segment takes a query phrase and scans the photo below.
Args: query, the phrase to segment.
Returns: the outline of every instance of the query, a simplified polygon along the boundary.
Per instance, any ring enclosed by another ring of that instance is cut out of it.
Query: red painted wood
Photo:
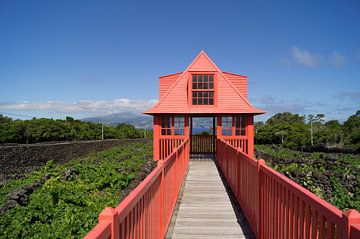
[[[359,223],[352,225],[350,228],[350,238],[352,239],[356,239],[360,238],[360,223]]]
[[[360,214],[355,210],[343,213],[338,209],[271,168],[242,152],[241,148],[237,148],[222,139],[217,139],[217,158],[220,168],[231,188],[235,193],[237,199],[257,238],[353,238],[357,238],[360,221]]]
[[[235,87],[245,98],[248,98],[247,91],[247,77],[245,76],[240,75],[232,73],[222,71],[223,74]]]
[[[216,136],[210,135],[192,135],[191,138],[191,153],[214,153],[215,148],[213,144],[214,144],[214,137]]]
[[[159,102],[156,106],[145,113],[154,115],[154,160],[158,161],[158,166],[115,208],[106,208],[99,216],[99,222],[94,229],[87,234],[85,238],[163,238],[170,221],[188,165],[190,152],[194,150],[190,143],[194,145],[195,151],[204,152],[214,148],[211,144],[214,142],[204,137],[193,137],[190,142],[190,134],[189,121],[191,114],[205,114],[217,117],[217,129],[216,152],[218,164],[232,190],[257,238],[336,238],[351,239],[360,238],[360,214],[355,210],[343,212],[318,197],[276,171],[265,165],[264,161],[257,161],[254,157],[254,130],[253,115],[264,113],[250,104],[247,98],[247,90],[246,77],[221,71],[204,52],[201,52],[184,72],[166,76],[160,78]],[[194,106],[191,101],[192,93],[188,83],[192,73],[197,74],[201,73],[214,75],[214,105],[206,106]],[[222,136],[221,116],[226,115],[236,116],[234,114],[247,114],[246,121],[246,136],[235,136],[233,126],[231,136]],[[161,135],[161,114],[168,114],[172,115],[180,113],[185,116],[184,129],[184,135],[174,135],[174,124],[172,124],[172,135]]]
[[[160,147],[159,142],[161,130],[161,116],[154,116],[153,122],[154,120],[153,127],[153,149],[154,147],[153,154],[154,160],[157,161],[160,159]]]
[[[177,146],[171,154],[163,160],[158,160],[158,166],[129,194],[115,209],[111,208],[105,209],[99,216],[99,224],[91,231],[86,236],[87,239],[94,238],[162,238],[164,237],[171,218],[184,177],[187,169],[189,158],[189,141],[185,140]]]
[[[158,114],[181,113],[185,114],[192,113],[207,113],[211,114],[226,113],[237,113],[260,114],[265,113],[262,111],[252,106],[247,99],[247,86],[246,77],[228,73],[223,73],[207,55],[202,50],[197,57],[193,61],[182,73],[178,73],[160,78],[160,83],[159,92],[160,100],[153,108],[146,111],[145,114]],[[214,105],[202,106],[192,105],[191,84],[191,74],[198,74],[214,74],[214,82],[215,92]]]

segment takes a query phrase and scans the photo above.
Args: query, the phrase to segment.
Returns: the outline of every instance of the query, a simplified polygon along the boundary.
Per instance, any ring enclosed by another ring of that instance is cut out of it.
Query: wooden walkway
[[[228,188],[224,184],[216,166],[213,160],[209,158],[205,159],[197,158],[192,158],[189,166],[189,170],[182,193],[180,196],[178,209],[174,214],[173,225],[169,227],[171,238],[190,238],[194,239],[201,238],[254,238],[249,226],[241,211],[234,203],[231,199],[232,195],[227,192]]]

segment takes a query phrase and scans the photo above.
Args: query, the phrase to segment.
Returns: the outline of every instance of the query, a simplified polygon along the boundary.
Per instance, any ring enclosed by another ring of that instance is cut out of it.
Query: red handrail
[[[111,237],[111,222],[103,221],[101,221],[95,226],[93,230],[88,233],[86,237],[88,238],[99,239],[107,239]]]
[[[174,151],[167,156],[165,160],[159,160],[156,168],[115,208],[106,208],[99,216],[99,224],[91,230],[85,237],[86,239],[95,238],[164,238],[167,228],[170,222],[173,210],[176,204],[181,185],[187,170],[189,158],[189,140],[184,140]]]
[[[232,189],[254,232],[257,238],[347,238],[356,239],[360,233],[360,214],[356,210],[352,210],[343,212],[278,172],[265,165],[265,161],[254,159],[243,153],[241,149],[236,148],[221,139],[217,139],[217,160],[226,179]]]

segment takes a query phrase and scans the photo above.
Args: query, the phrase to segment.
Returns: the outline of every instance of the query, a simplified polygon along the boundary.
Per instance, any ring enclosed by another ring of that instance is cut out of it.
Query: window
[[[237,115],[235,117],[235,135],[239,136],[243,136],[246,135],[246,120],[245,116]]]
[[[184,135],[184,117],[182,116],[175,116],[174,119],[174,135]]]
[[[222,126],[222,135],[225,136],[231,136],[232,134],[232,116],[222,116],[221,124]]]
[[[214,105],[214,75],[192,75],[192,104],[195,105]]]
[[[161,134],[164,135],[170,135],[173,133],[171,133],[172,117],[170,116],[162,116],[162,117]]]
[[[185,129],[184,131],[185,125],[185,117],[180,115],[175,116],[169,115],[164,115],[163,117],[162,115],[161,131],[161,135],[184,135]]]

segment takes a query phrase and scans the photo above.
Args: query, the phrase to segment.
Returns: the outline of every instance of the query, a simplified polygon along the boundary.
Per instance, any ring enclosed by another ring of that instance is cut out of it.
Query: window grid
[[[239,115],[235,116],[235,135],[240,136],[245,136],[246,134],[246,120],[245,116],[244,116]]]
[[[170,135],[172,134],[171,129],[172,121],[172,117],[170,116],[162,116],[162,117],[161,134],[164,135]]]
[[[161,135],[184,135],[185,133],[185,117],[180,115],[179,116],[163,115],[161,119]]]
[[[174,119],[174,135],[184,135],[184,125],[185,119],[184,121],[184,116],[175,116]]]
[[[222,135],[225,136],[231,136],[232,134],[232,124],[233,126],[232,122],[233,120],[232,116],[222,116],[222,122],[221,120],[222,130]]]
[[[192,75],[192,104],[195,105],[214,105],[214,75]]]

